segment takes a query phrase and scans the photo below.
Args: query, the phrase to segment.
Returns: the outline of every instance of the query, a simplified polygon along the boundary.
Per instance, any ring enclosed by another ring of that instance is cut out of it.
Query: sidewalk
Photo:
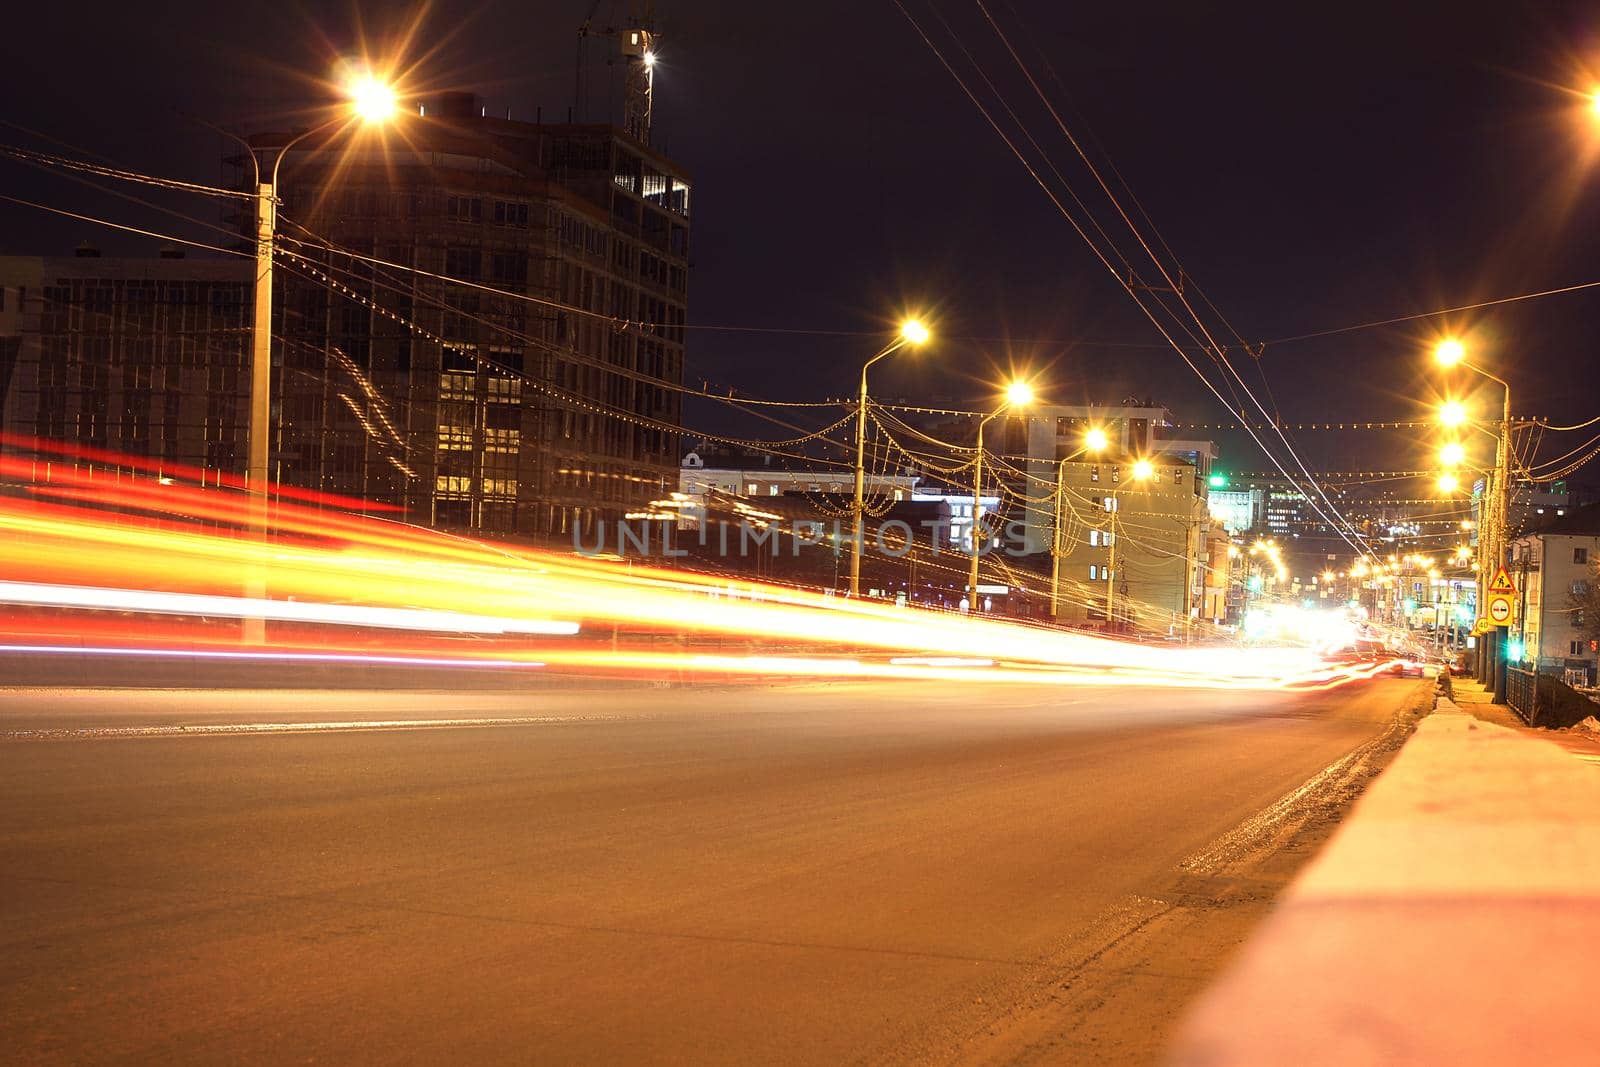
[[[1453,701],[1460,709],[1484,721],[1516,729],[1529,729],[1509,704],[1493,704],[1491,691],[1471,676],[1451,678]]]
[[[1600,768],[1600,735],[1574,730],[1557,729],[1547,730],[1528,727],[1508,705],[1496,705],[1491,702],[1492,695],[1476,680],[1465,677],[1451,679],[1455,704],[1482,721],[1528,732],[1532,735],[1555,743],[1579,759]]]
[[[1179,1067],[1449,1064],[1453,1067],[1590,1064],[1600,1046],[1600,1015],[1592,1006],[1600,983],[1600,785],[1600,775],[1553,744],[1554,733],[1501,726],[1479,718],[1480,704],[1465,692],[1466,708],[1443,699],[1352,811],[1324,850],[1291,886],[1228,972],[1196,1005],[1171,1052]]]

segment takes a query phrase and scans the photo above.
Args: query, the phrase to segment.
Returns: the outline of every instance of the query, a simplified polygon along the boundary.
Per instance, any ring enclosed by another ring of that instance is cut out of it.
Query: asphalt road
[[[1147,986],[1085,976],[1084,963],[1123,941],[1193,862],[1262,810],[1382,732],[1419,683],[1380,680],[1321,695],[886,685],[446,693],[0,690],[0,1043],[8,1060],[230,1062],[506,1061],[548,1063],[965,1062],[1025,1058],[992,1043],[1025,1016],[1096,1044],[1095,1062],[1137,1061],[1217,953],[1186,947],[1191,966],[1127,964]],[[1039,1016],[1040,996],[1076,982],[1094,996]],[[1033,1058],[1090,1059],[1069,1034]],[[374,729],[329,724],[421,718],[441,725]],[[1115,1008],[1121,1021],[1108,1029],[1088,1016]],[[1108,1003],[1135,995],[1155,1007]]]

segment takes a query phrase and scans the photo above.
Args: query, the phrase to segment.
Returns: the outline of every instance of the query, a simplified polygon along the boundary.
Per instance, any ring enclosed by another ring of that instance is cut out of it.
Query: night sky
[[[1289,422],[1411,418],[1438,395],[1425,347],[1447,325],[1468,335],[1475,358],[1518,385],[1518,411],[1573,422],[1594,413],[1600,369],[1592,338],[1600,317],[1600,289],[1462,315],[1279,345],[1276,339],[1600,278],[1600,121],[1578,94],[1600,83],[1600,38],[1592,5],[1514,2],[1353,5],[1072,4],[992,0],[992,10],[1096,161],[1114,163],[1190,276],[1248,341],[1268,341],[1259,366],[1235,350],[1248,383]],[[858,367],[903,309],[929,309],[941,340],[928,354],[880,365],[875,392],[971,405],[1012,368],[1032,372],[1049,400],[1114,402],[1130,392],[1153,397],[1188,421],[1219,422],[1225,413],[1144,319],[978,113],[892,0],[779,4],[660,1],[656,139],[695,179],[691,321],[701,327],[755,327],[767,332],[701,329],[691,333],[687,375],[762,396],[812,400],[849,393]],[[341,54],[388,53],[414,23],[407,55],[415,88],[479,91],[493,113],[560,118],[572,102],[575,34],[590,4],[539,2],[352,6],[168,3],[159,7],[90,1],[10,12],[0,43],[0,118],[138,170],[214,182],[225,143],[184,113],[243,130],[282,125],[327,99],[323,81]],[[971,2],[906,0],[906,7],[956,63],[964,43],[1084,198],[1097,192]],[[152,253],[155,245],[0,202],[0,254],[64,254],[86,237],[110,251]],[[0,190],[77,211],[197,236],[201,232],[59,178],[3,163]],[[1416,467],[1391,438],[1305,433],[1297,438],[1314,464]],[[694,405],[691,424],[746,427],[716,405]],[[1238,468],[1267,466],[1222,435]],[[12,126],[0,141],[46,147]],[[164,199],[215,219],[207,204]],[[600,2],[595,25],[621,21]]]

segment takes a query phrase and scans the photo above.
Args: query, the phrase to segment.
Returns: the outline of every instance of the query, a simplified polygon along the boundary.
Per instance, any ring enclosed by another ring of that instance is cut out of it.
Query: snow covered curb
[[[1593,1063],[1600,1044],[1600,1015],[1593,1007],[1600,975],[1600,770],[1527,733],[1481,722],[1442,698],[1319,855],[1293,884],[1229,970],[1202,998],[1185,1022],[1169,1061],[1178,1065],[1438,1064]]]

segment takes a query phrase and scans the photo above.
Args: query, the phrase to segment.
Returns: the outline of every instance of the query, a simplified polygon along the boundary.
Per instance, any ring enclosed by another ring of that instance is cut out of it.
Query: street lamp
[[[1440,491],[1447,494],[1455,492],[1459,487],[1459,480],[1456,475],[1449,473],[1444,473],[1439,476],[1437,480],[1437,486]]]
[[[278,149],[266,183],[261,180],[262,163],[251,143],[235,136],[246,148],[255,172],[256,198],[256,250],[246,485],[250,498],[251,526],[264,537],[267,526],[267,500],[270,460],[271,325],[274,289],[274,258],[278,173],[289,150],[307,138],[349,120],[342,113],[295,136]],[[352,114],[363,124],[379,124],[392,116],[398,108],[392,88],[368,75],[346,87]],[[265,619],[246,618],[242,633],[247,644],[265,642]],[[264,581],[252,577],[248,596],[265,597]]]
[[[983,417],[978,424],[973,469],[972,521],[969,536],[969,610],[976,614],[978,606],[978,577],[980,552],[981,510],[981,482],[983,466],[983,446],[984,429],[988,422],[1015,407],[1025,407],[1033,401],[1033,390],[1027,382],[1015,381],[1007,386],[1005,402],[988,415]]]
[[[1511,390],[1508,382],[1467,360],[1464,346],[1459,341],[1447,340],[1436,345],[1435,360],[1445,367],[1461,366],[1500,385],[1504,391],[1502,416],[1496,437],[1496,458],[1485,499],[1485,523],[1482,530],[1480,558],[1485,565],[1480,571],[1479,605],[1486,602],[1486,584],[1489,569],[1500,565],[1504,553],[1509,505],[1511,454]],[[1506,684],[1493,650],[1499,636],[1491,631],[1486,640],[1486,656],[1480,657],[1480,680],[1493,687],[1495,702],[1504,702]]]
[[[1458,401],[1448,401],[1439,408],[1439,419],[1442,424],[1448,427],[1456,427],[1462,425],[1468,418],[1465,406]]]
[[[1108,629],[1116,631],[1115,606],[1115,596],[1119,579],[1116,558],[1120,537],[1118,531],[1119,499],[1120,484],[1113,488],[1111,495],[1109,529],[1111,536],[1108,548],[1106,613]],[[1141,458],[1135,461],[1131,470],[1131,480],[1141,482],[1151,479],[1155,469],[1149,460]]]
[[[1440,452],[1440,461],[1444,466],[1452,468],[1460,465],[1464,462],[1466,453],[1463,445],[1457,441],[1452,441],[1445,444]]]
[[[1062,534],[1064,523],[1064,511],[1065,493],[1064,476],[1066,464],[1088,452],[1098,455],[1108,446],[1108,437],[1102,429],[1095,427],[1086,431],[1082,447],[1059,461],[1056,484],[1052,549],[1051,596],[1051,618],[1059,618],[1060,594],[1060,575],[1061,557],[1063,553]]]
[[[393,87],[376,78],[368,75],[354,81],[349,90],[353,111],[364,121],[370,123],[381,123],[393,117],[398,107]]]
[[[860,596],[860,572],[864,534],[865,440],[868,396],[867,389],[867,371],[875,362],[888,356],[906,345],[918,346],[928,341],[931,335],[926,326],[914,317],[902,323],[898,336],[863,365],[858,396],[856,434],[856,449],[852,514],[852,544],[849,577],[849,594],[853,599]]]

